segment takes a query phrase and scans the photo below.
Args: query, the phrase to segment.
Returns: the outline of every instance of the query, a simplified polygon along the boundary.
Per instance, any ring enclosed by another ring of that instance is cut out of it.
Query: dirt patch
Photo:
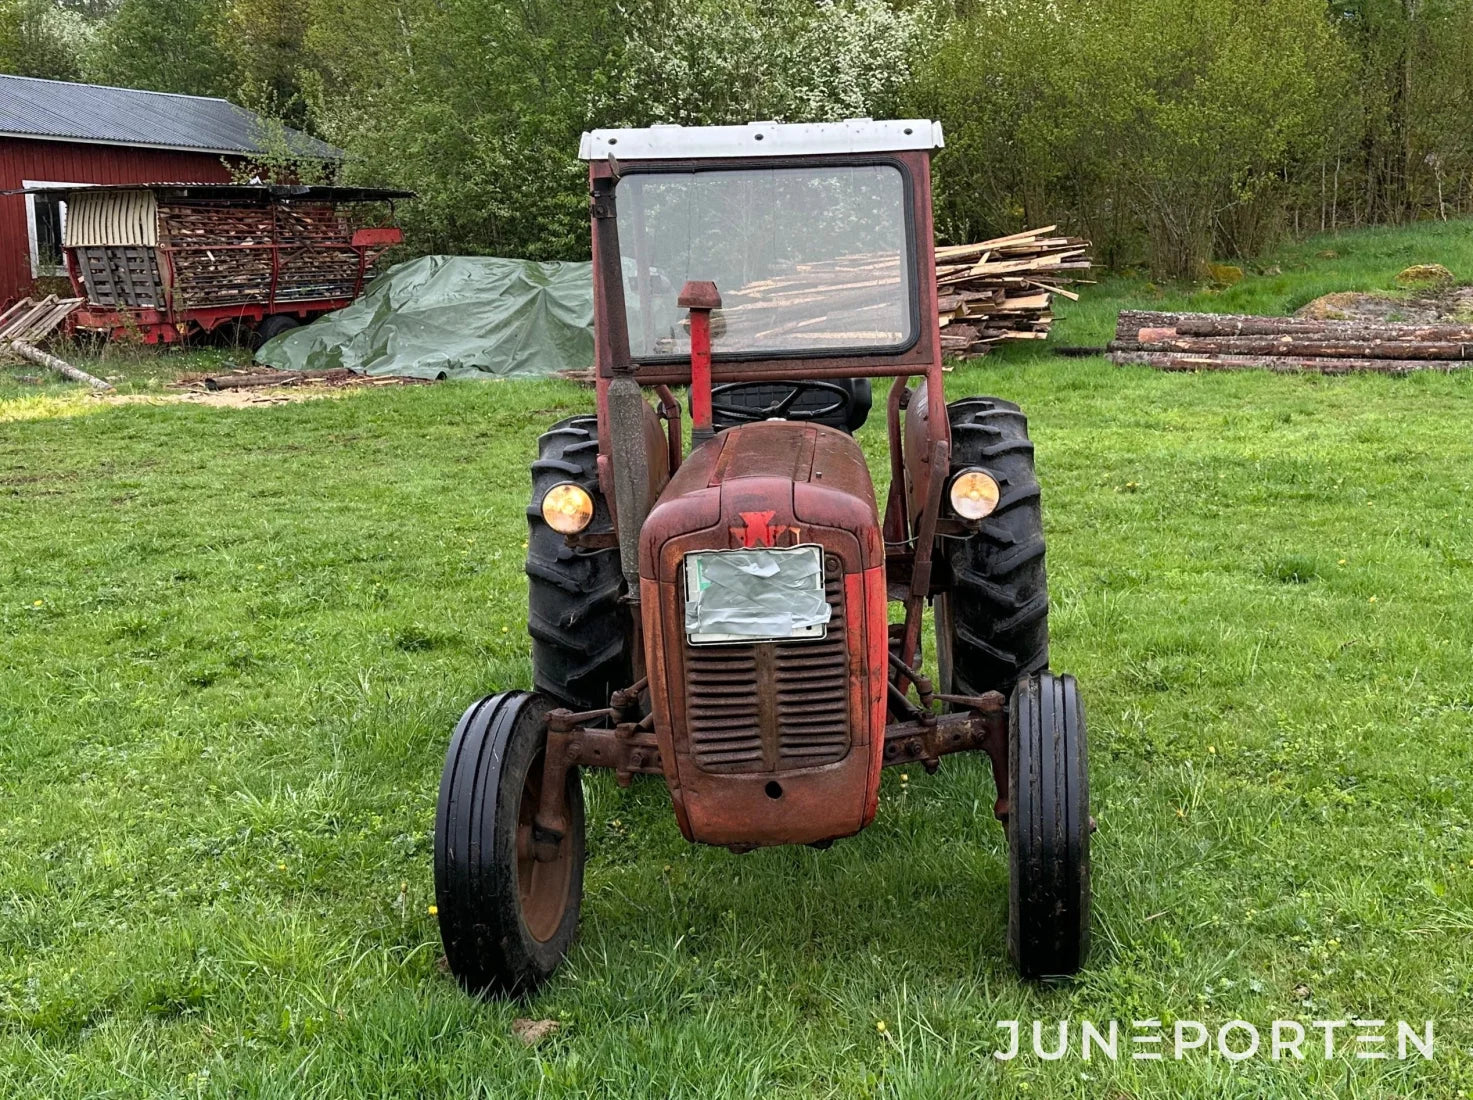
[[[75,392],[36,395],[0,401],[0,423],[82,415],[100,411],[110,406],[187,404],[230,409],[244,409],[342,397],[364,391],[365,387],[331,387],[297,386],[289,388],[206,391],[202,389],[168,393],[119,393]]]
[[[345,388],[309,387],[296,387],[291,389],[262,389],[210,391],[196,390],[164,394],[128,394],[98,395],[88,398],[92,402],[110,405],[143,404],[191,404],[225,408],[246,408],[293,403],[342,396],[353,391]]]
[[[183,375],[170,384],[170,388],[207,391],[313,387],[330,389],[430,384],[431,380],[389,376],[379,377],[363,375],[344,369],[316,371],[281,371],[253,366],[249,368],[230,369],[208,373],[191,373]]]
[[[1458,287],[1432,292],[1423,292],[1404,297],[1396,297],[1354,292],[1333,293],[1317,298],[1295,312],[1296,317],[1320,320],[1348,320],[1385,323],[1431,324],[1445,322],[1465,322],[1473,319],[1473,287]]]
[[[303,372],[281,372],[252,368],[185,374],[166,386],[174,392],[163,394],[96,395],[92,400],[105,404],[192,404],[224,408],[247,408],[300,402],[338,396],[379,387],[427,384],[426,380],[357,375],[347,370]]]

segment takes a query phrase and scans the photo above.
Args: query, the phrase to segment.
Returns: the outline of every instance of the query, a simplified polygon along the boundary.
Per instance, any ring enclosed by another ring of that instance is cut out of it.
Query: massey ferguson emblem
[[[739,548],[776,547],[779,539],[784,535],[788,536],[788,545],[796,545],[799,540],[799,528],[791,525],[775,525],[771,522],[775,511],[747,512],[740,513],[744,526],[728,528]]]

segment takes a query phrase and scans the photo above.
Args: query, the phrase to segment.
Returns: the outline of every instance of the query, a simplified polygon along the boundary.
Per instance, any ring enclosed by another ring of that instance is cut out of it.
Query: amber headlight
[[[588,492],[578,485],[570,483],[560,483],[550,488],[545,495],[541,507],[543,517],[554,530],[565,535],[577,534],[587,527],[593,516],[594,504]]]
[[[984,519],[994,511],[1000,499],[1000,487],[994,478],[984,470],[973,468],[962,471],[953,478],[949,492],[950,503],[956,514],[963,519],[974,521]]]

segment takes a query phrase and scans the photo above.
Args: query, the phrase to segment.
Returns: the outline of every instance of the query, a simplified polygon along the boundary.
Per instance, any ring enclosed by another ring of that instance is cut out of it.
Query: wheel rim
[[[544,753],[539,753],[529,769],[524,784],[518,813],[517,848],[517,885],[521,915],[528,932],[538,942],[547,943],[557,933],[567,909],[573,873],[571,834],[565,831],[554,860],[541,862],[535,858],[533,836],[534,819],[541,800]]]

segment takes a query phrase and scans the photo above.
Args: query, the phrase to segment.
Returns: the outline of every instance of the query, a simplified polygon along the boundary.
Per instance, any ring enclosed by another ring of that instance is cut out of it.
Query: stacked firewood
[[[1134,311],[1119,313],[1115,340],[1109,346],[1111,360],[1119,364],[1136,364],[1174,371],[1261,369],[1283,372],[1309,371],[1334,374],[1357,372],[1402,373],[1421,370],[1451,370],[1473,367],[1473,323],[1424,324]]]
[[[267,207],[220,206],[201,204],[160,207],[161,245],[168,249],[172,268],[172,287],[178,306],[195,308],[259,302],[269,295],[273,278],[273,242],[279,246],[279,266],[275,273],[275,299],[279,301],[351,297],[358,280],[358,254],[351,246],[352,231],[346,219],[328,207],[279,205]]]
[[[1055,293],[1077,301],[1078,295],[1065,287],[1086,281],[1081,275],[1092,267],[1087,252],[1090,242],[1076,237],[1054,236],[1058,226],[1049,226],[973,244],[941,246],[936,249],[936,278],[943,350],[950,356],[969,357],[986,354],[992,344],[1007,340],[1045,340],[1053,320],[1052,301]]]

